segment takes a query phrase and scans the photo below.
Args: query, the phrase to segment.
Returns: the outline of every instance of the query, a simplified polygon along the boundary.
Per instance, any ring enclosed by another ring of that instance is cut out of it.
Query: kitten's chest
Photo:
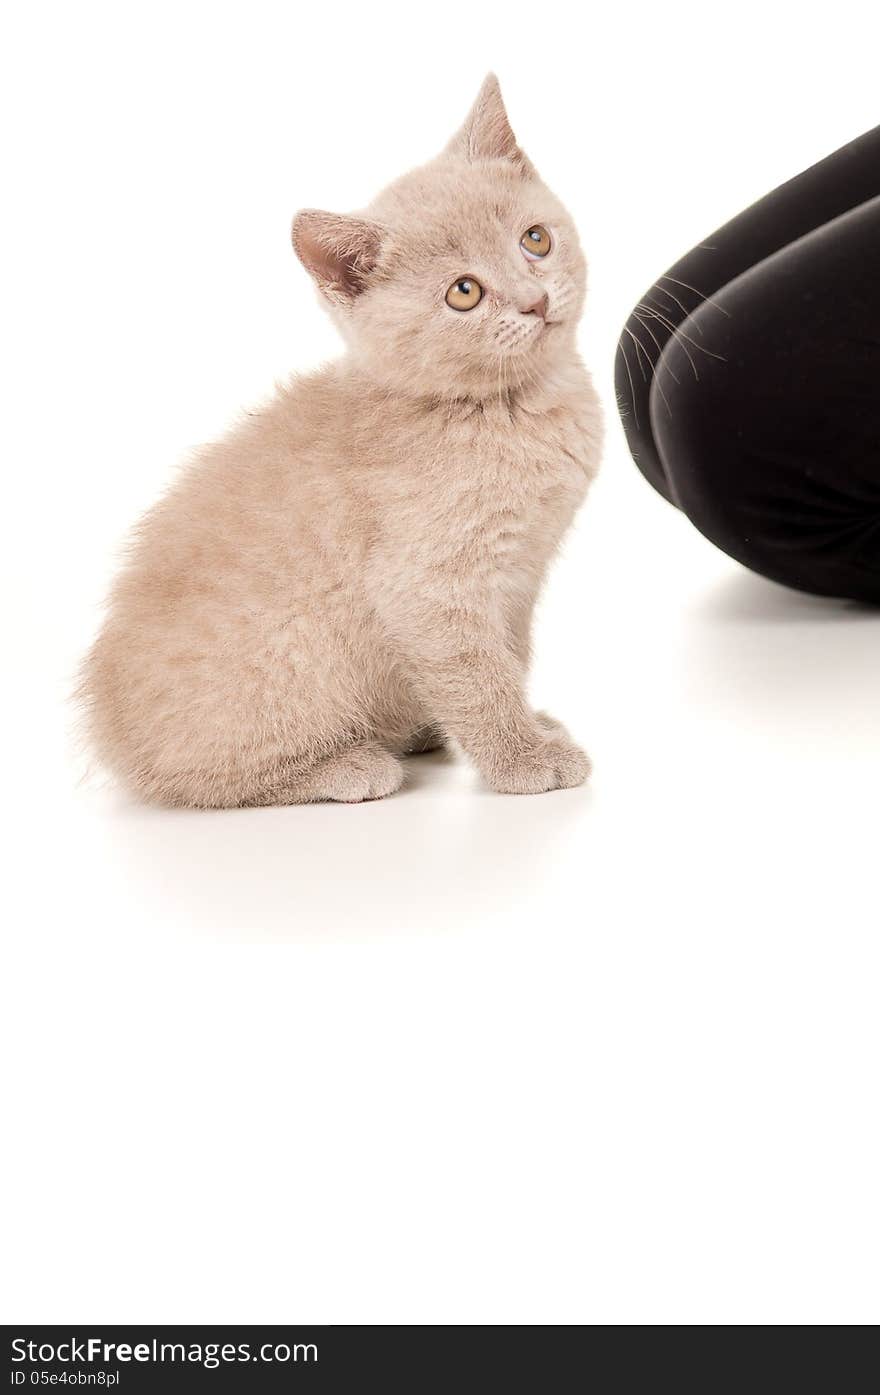
[[[543,413],[501,409],[485,413],[473,433],[470,449],[462,454],[467,467],[463,478],[457,471],[457,495],[463,515],[482,532],[484,544],[490,548],[495,541],[500,551],[510,550],[519,538],[526,540],[543,531],[563,531],[583,499],[593,472],[590,438],[575,409],[565,405]]]
[[[581,504],[597,465],[601,431],[599,410],[588,379],[582,391],[569,392],[563,401],[548,401],[545,407],[501,404],[428,416],[404,438],[387,440],[388,463],[377,496],[377,520],[390,557],[410,556],[419,567],[490,585],[519,570],[540,571]],[[405,470],[396,462],[406,460]]]

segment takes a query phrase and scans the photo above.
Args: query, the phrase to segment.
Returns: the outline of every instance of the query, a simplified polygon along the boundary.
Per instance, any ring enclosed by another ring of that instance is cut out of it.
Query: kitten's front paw
[[[498,767],[489,775],[489,783],[496,792],[514,794],[532,794],[582,785],[590,775],[591,765],[586,754],[573,744],[556,737]]]

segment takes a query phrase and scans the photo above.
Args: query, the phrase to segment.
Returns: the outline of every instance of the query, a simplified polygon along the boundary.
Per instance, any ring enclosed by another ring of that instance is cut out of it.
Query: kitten
[[[404,780],[400,756],[456,739],[496,792],[534,793],[583,783],[589,762],[561,725],[531,710],[525,695],[532,610],[543,575],[596,470],[601,442],[600,406],[574,343],[585,294],[585,264],[572,222],[515,142],[496,79],[489,75],[464,126],[440,157],[399,179],[356,217],[305,209],[294,218],[292,243],[349,347],[346,357],[287,387],[217,444],[206,448],[138,527],[129,563],[113,588],[106,623],[86,661],[81,686],[92,742],[100,758],[143,798],[167,805],[218,807],[371,799],[394,793]]]

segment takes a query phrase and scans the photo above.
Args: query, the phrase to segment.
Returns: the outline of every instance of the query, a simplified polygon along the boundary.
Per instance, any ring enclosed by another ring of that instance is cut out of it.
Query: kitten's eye
[[[534,225],[523,234],[520,243],[521,249],[528,259],[540,259],[546,256],[551,249],[552,244],[549,232],[541,225]]]
[[[446,302],[451,308],[461,311],[471,310],[478,304],[482,297],[482,288],[478,282],[469,277],[458,280],[448,288],[446,295]]]

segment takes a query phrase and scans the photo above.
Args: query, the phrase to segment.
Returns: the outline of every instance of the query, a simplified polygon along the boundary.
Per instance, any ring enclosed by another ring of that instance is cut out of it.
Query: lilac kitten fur
[[[217,444],[205,448],[137,529],[129,563],[114,585],[104,626],[85,664],[81,686],[92,744],[102,761],[143,798],[166,805],[209,807],[365,800],[394,793],[404,780],[401,756],[454,738],[496,792],[535,793],[583,783],[589,762],[561,725],[531,710],[525,693],[533,608],[544,574],[596,471],[601,445],[600,407],[574,338],[585,298],[586,268],[574,225],[516,144],[495,77],[488,77],[462,130],[438,158],[398,180],[356,217],[305,210],[293,222],[293,245],[347,344],[345,357],[285,387]]]

